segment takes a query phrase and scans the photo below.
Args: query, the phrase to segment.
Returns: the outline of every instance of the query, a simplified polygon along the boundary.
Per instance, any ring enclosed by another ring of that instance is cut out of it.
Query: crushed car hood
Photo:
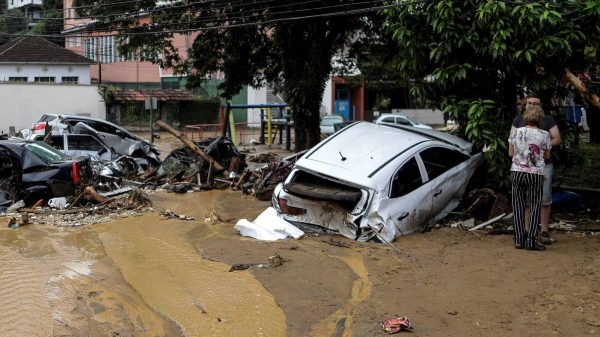
[[[108,147],[113,149],[117,153],[123,155],[134,156],[141,153],[158,161],[157,153],[158,154],[151,144],[143,140],[133,139],[99,132],[84,123],[80,122],[73,127],[73,133],[92,135],[104,143]]]

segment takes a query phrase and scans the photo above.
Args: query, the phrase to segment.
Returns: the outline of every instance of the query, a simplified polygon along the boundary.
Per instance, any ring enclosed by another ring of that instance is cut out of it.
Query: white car
[[[327,115],[322,117],[320,125],[320,132],[325,135],[328,136],[334,133],[335,131],[335,124],[342,123],[344,122],[344,118],[342,116],[338,115]]]
[[[411,119],[406,116],[398,114],[382,114],[375,122],[376,124],[387,123],[403,125],[408,126],[412,126],[418,128],[428,129],[432,129],[432,127],[425,124],[420,123]]]
[[[472,145],[458,137],[441,132],[397,125],[357,122],[348,126],[324,140],[306,153],[296,164],[285,180],[275,188],[272,199],[273,206],[284,219],[304,229],[316,229],[327,232],[336,233],[361,241],[373,239],[389,242],[402,235],[425,230],[443,218],[459,204],[472,174],[482,162],[482,154],[471,154]]]

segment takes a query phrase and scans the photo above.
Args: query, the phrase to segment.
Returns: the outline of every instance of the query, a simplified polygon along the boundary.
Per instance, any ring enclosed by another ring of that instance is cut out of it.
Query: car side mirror
[[[107,152],[108,151],[107,148],[103,148],[99,150],[98,153],[100,155],[101,155]]]

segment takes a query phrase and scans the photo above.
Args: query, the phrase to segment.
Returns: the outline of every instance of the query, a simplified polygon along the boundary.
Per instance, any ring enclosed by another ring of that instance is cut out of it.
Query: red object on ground
[[[388,319],[381,321],[382,326],[383,330],[390,334],[394,334],[399,332],[403,330],[407,330],[412,329],[410,322],[408,317],[404,316]]]

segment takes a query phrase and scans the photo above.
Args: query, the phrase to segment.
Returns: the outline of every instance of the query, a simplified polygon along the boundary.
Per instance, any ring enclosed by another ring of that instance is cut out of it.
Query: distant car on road
[[[376,124],[387,123],[411,126],[418,128],[428,129],[432,129],[432,127],[425,124],[420,123],[411,119],[406,116],[399,114],[382,114],[375,122]]]
[[[11,139],[0,141],[0,210],[19,200],[25,200],[26,204],[42,199],[46,200],[50,198],[74,195],[76,187],[88,183],[91,179],[92,172],[89,157],[81,157],[73,158],[62,153],[50,146],[42,142]]]
[[[322,117],[320,125],[320,132],[323,134],[328,136],[332,134],[336,131],[334,125],[339,123],[343,123],[344,122],[344,118],[342,116],[338,115],[327,115]]]

